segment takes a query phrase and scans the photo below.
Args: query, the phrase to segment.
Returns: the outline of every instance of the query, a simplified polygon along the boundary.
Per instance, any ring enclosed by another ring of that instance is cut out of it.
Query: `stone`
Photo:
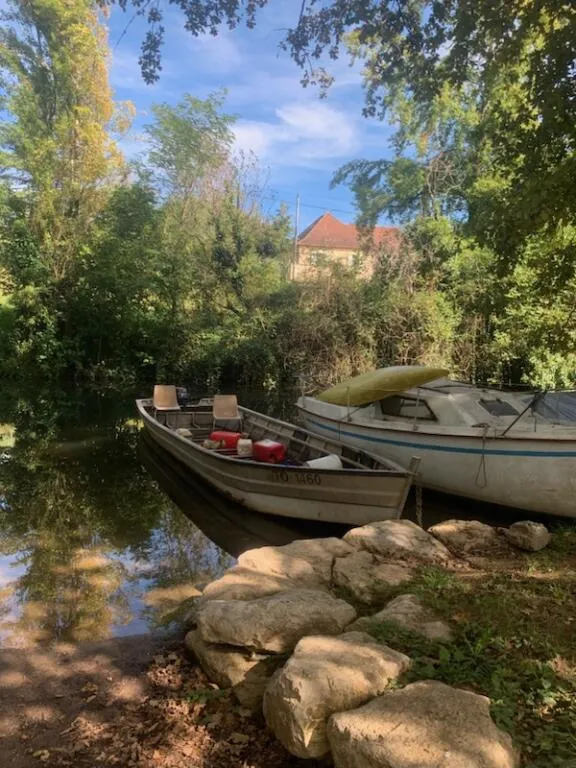
[[[326,723],[333,713],[355,708],[381,693],[409,667],[411,661],[407,656],[377,643],[366,633],[352,632],[335,637],[309,636],[300,640],[288,662],[271,680],[264,695],[263,708],[267,725],[290,753],[301,758],[319,758],[327,754],[330,749],[326,734]]]
[[[349,555],[355,551],[353,547],[341,539],[334,537],[329,537],[318,539],[296,540],[277,549],[292,556],[307,560],[312,566],[322,581],[330,583],[332,575],[332,569],[335,559]]]
[[[432,526],[428,529],[429,533],[440,541],[455,555],[459,557],[466,557],[472,555],[499,555],[506,554],[510,551],[505,539],[500,534],[497,528],[474,520],[447,520]]]
[[[346,557],[336,559],[333,569],[333,586],[343,588],[352,595],[356,600],[368,604],[379,602],[388,594],[391,588],[412,581],[415,577],[415,570],[405,565],[386,562],[379,562],[375,556],[366,551],[356,551]]]
[[[287,577],[279,575],[263,573],[246,567],[237,566],[227,570],[221,578],[209,584],[204,590],[201,601],[212,600],[249,600],[271,595],[283,591],[297,589],[300,585]]]
[[[402,689],[386,692],[360,708],[335,714],[329,719],[327,732],[336,768],[517,768],[519,760],[509,735],[498,728],[489,716],[490,699],[474,693],[454,688],[436,681],[425,681],[411,684]]]
[[[203,603],[202,597],[200,596],[188,601],[182,606],[181,617],[181,625],[186,630],[190,630],[196,628],[198,611]]]
[[[551,535],[546,527],[542,524],[529,521],[521,521],[513,524],[507,529],[500,529],[510,544],[520,549],[532,552],[538,551],[546,547],[551,542]]]
[[[187,633],[185,637],[185,647],[196,660],[211,682],[222,688],[231,688],[241,705],[254,712],[260,709],[265,689],[272,675],[284,661],[283,657],[276,655],[255,654],[229,646],[208,644],[203,641],[199,632],[195,630]]]
[[[238,567],[275,577],[287,579],[304,587],[315,588],[320,582],[319,576],[309,561],[300,557],[293,556],[281,548],[270,546],[245,551],[238,559]]]
[[[344,540],[359,550],[365,550],[386,559],[407,559],[436,564],[446,564],[452,559],[449,550],[440,542],[413,522],[406,520],[388,520],[380,522],[372,523],[361,527],[352,529],[345,534]]]
[[[453,638],[452,630],[447,623],[438,619],[433,612],[426,608],[416,596],[411,594],[407,594],[399,596],[388,603],[383,610],[369,617],[363,617],[357,620],[347,627],[347,631],[368,631],[379,623],[388,622],[395,623],[404,628],[420,634],[433,641],[450,642]]]
[[[336,598],[324,590],[296,589],[249,601],[233,600],[212,600],[205,602],[198,614],[198,627],[204,641],[242,646],[261,651],[284,653],[291,651],[302,637],[313,634],[337,635],[356,617],[356,610],[344,601]]]

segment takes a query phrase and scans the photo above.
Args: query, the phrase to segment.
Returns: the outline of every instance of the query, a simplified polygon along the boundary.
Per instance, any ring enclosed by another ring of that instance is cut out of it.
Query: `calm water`
[[[277,519],[251,513],[224,499],[182,471],[181,467],[143,438],[134,414],[133,397],[100,398],[75,392],[4,393],[0,402],[0,646],[22,646],[59,640],[75,642],[161,629],[170,610],[233,563],[233,558],[249,547],[286,543],[296,538],[343,534],[343,528]],[[494,518],[493,510],[426,494],[424,507],[428,522],[447,517]]]

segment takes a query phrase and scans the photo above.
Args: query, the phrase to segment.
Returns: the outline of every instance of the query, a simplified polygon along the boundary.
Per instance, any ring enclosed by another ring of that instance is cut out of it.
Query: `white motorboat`
[[[302,396],[298,402],[300,421],[310,430],[348,444],[368,449],[402,464],[416,454],[421,459],[418,482],[425,487],[469,498],[551,515],[576,517],[576,392],[555,392],[545,393],[509,392],[479,387],[442,378],[423,383],[422,369],[400,366],[350,380],[316,397]],[[411,379],[418,381],[418,386],[411,386]]]
[[[280,464],[265,463],[224,448],[205,446],[206,440],[214,429],[215,419],[213,401],[208,399],[182,407],[177,404],[175,390],[171,406],[155,404],[152,399],[137,400],[137,407],[146,429],[154,441],[184,465],[229,497],[255,511],[274,515],[353,525],[400,517],[417,467],[417,461],[407,463],[409,470],[384,457],[346,446],[332,439],[317,435],[290,424],[238,406],[234,403],[231,424],[254,441],[269,440],[278,441],[286,447],[286,461]],[[330,457],[329,463],[336,464],[338,468],[325,468],[307,465],[323,457]]]

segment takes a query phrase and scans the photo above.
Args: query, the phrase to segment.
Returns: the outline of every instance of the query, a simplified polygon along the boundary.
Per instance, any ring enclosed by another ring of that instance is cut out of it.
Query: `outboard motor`
[[[189,399],[189,394],[187,388],[183,387],[176,387],[177,396],[178,404],[181,406],[185,406],[189,403],[190,397]]]

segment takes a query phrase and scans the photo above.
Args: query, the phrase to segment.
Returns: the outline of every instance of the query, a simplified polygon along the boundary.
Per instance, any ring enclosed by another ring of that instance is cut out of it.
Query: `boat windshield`
[[[533,411],[544,418],[551,423],[564,424],[576,424],[576,390],[569,392],[551,392],[544,395],[534,404]]]

